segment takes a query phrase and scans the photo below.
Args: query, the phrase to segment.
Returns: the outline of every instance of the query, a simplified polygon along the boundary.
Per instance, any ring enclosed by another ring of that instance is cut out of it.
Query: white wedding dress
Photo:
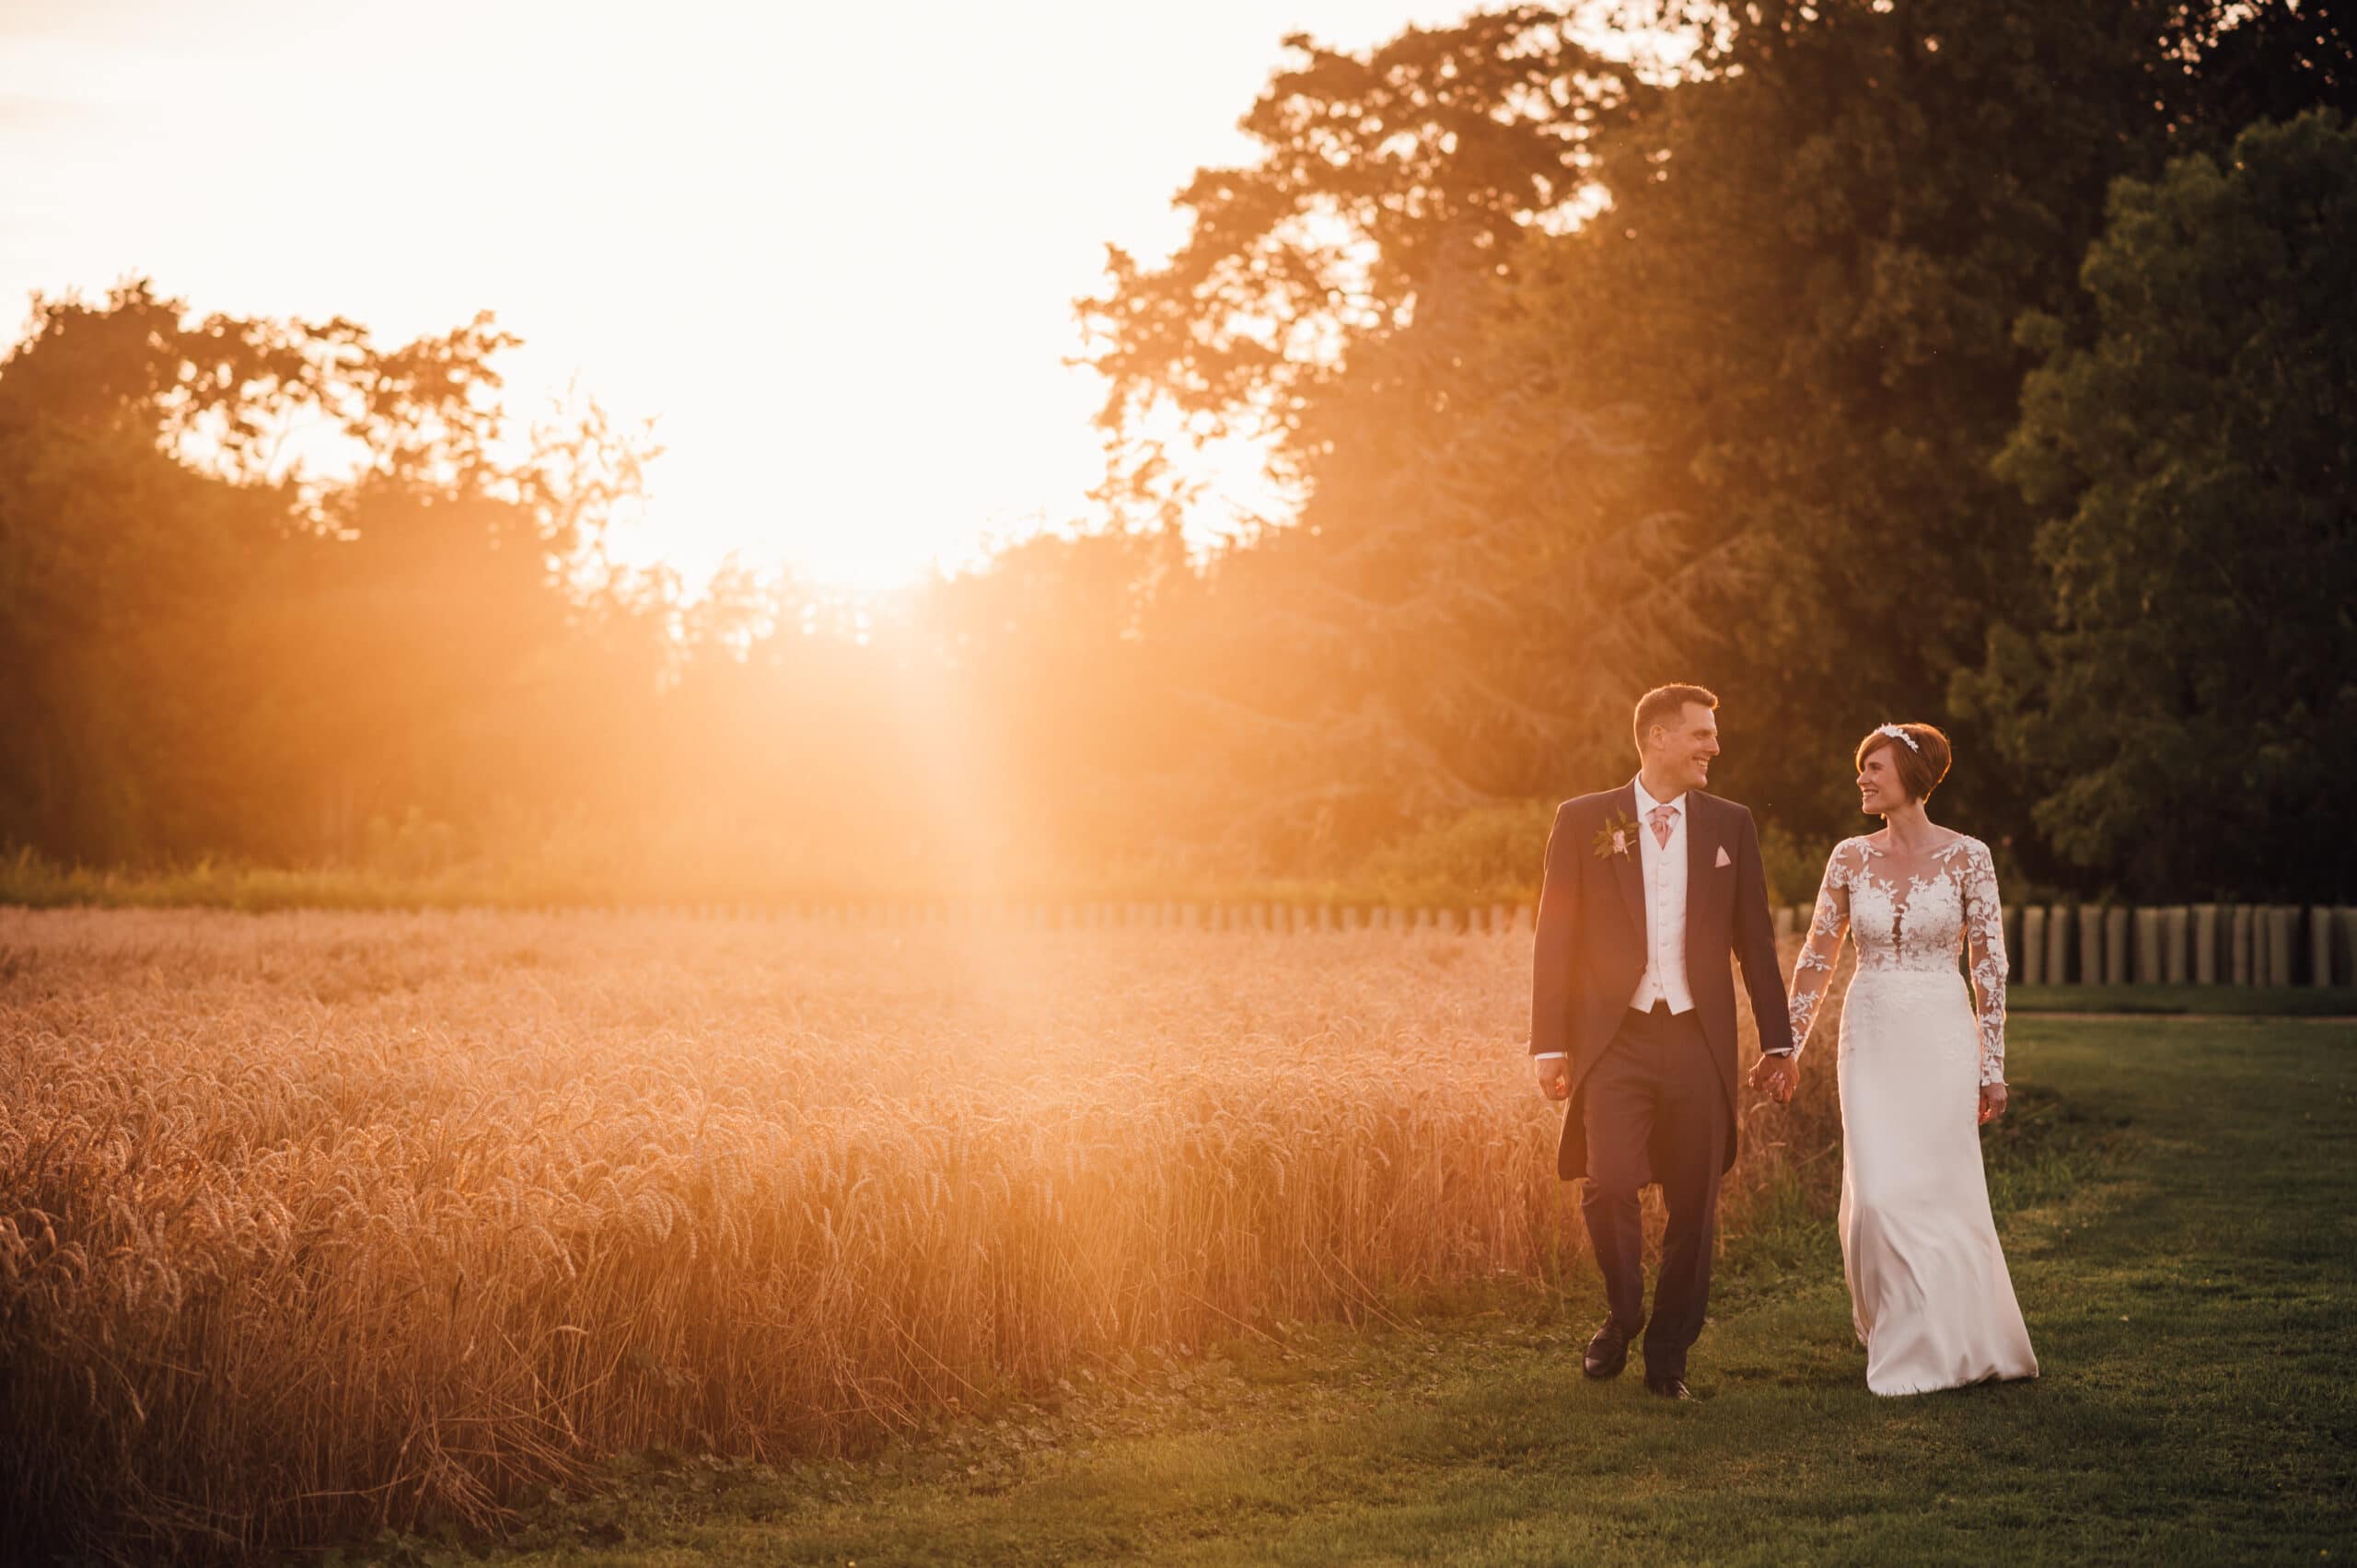
[[[1968,836],[1910,861],[1863,836],[1842,842],[1830,856],[1790,993],[1793,1038],[1802,1045],[1830,980],[1845,929],[1855,937],[1859,959],[1840,1019],[1837,1067],[1845,1157],[1838,1223],[1856,1333],[1868,1351],[1867,1387],[1879,1395],[1921,1393],[1992,1379],[2035,1376],[2038,1370],[1993,1225],[1977,1123],[1980,1086],[2003,1082],[2005,956],[1994,867],[1986,845]],[[1973,990],[1958,972],[1958,953],[1968,950]]]

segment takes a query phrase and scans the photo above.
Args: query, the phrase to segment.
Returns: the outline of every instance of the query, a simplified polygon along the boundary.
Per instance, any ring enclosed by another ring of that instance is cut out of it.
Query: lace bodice
[[[1855,936],[1860,971],[1955,972],[1960,950],[1968,952],[1981,1053],[1981,1084],[2003,1083],[2006,957],[1993,860],[1979,840],[1961,836],[1922,859],[1921,871],[1901,875],[1892,854],[1865,836],[1844,840],[1829,856],[1805,942],[1796,963],[1790,992],[1790,1018],[1796,1053],[1804,1044],[1830,980],[1845,931]]]

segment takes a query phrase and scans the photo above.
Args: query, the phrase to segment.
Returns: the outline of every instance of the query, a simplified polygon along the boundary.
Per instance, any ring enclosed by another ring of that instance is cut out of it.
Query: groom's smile
[[[1678,791],[1708,788],[1710,763],[1720,751],[1713,711],[1699,703],[1688,703],[1675,723],[1657,724],[1649,733],[1654,743],[1645,769],[1666,784],[1675,783]]]

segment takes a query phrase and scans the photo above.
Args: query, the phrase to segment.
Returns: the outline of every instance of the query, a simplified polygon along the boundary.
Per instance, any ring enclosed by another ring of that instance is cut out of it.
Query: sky
[[[974,562],[989,541],[1081,519],[1100,468],[1095,374],[1062,363],[1082,346],[1071,302],[1100,286],[1106,242],[1159,260],[1184,234],[1168,199],[1197,168],[1251,156],[1237,125],[1299,30],[1353,51],[1470,7],[1390,0],[1202,0],[1180,9],[1097,0],[819,6],[537,0],[0,0],[0,327],[20,338],[33,291],[99,297],[115,281],[142,274],[199,312],[359,319],[386,345],[459,326],[484,308],[527,343],[505,360],[510,410],[528,417],[574,387],[626,418],[654,415],[662,443],[646,523],[614,541],[618,556],[670,562],[694,586],[727,556],[841,587],[880,587]],[[1227,504],[1267,505],[1248,463],[1217,479]]]

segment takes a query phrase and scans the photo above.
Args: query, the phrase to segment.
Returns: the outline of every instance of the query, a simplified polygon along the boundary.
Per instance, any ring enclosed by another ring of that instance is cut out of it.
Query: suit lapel
[[[1702,798],[1699,791],[1689,790],[1686,802],[1686,823],[1688,860],[1688,880],[1685,913],[1687,942],[1690,971],[1691,957],[1701,949],[1697,940],[1698,924],[1703,912],[1705,893],[1716,891],[1709,878],[1715,868],[1716,843],[1701,804]]]
[[[1649,951],[1650,935],[1647,929],[1647,912],[1642,880],[1640,846],[1632,842],[1627,853],[1610,856],[1629,917],[1638,935],[1641,951]],[[1636,817],[1636,792],[1634,780],[1618,795],[1618,814],[1633,820]],[[1648,830],[1642,822],[1638,822],[1635,831]]]

